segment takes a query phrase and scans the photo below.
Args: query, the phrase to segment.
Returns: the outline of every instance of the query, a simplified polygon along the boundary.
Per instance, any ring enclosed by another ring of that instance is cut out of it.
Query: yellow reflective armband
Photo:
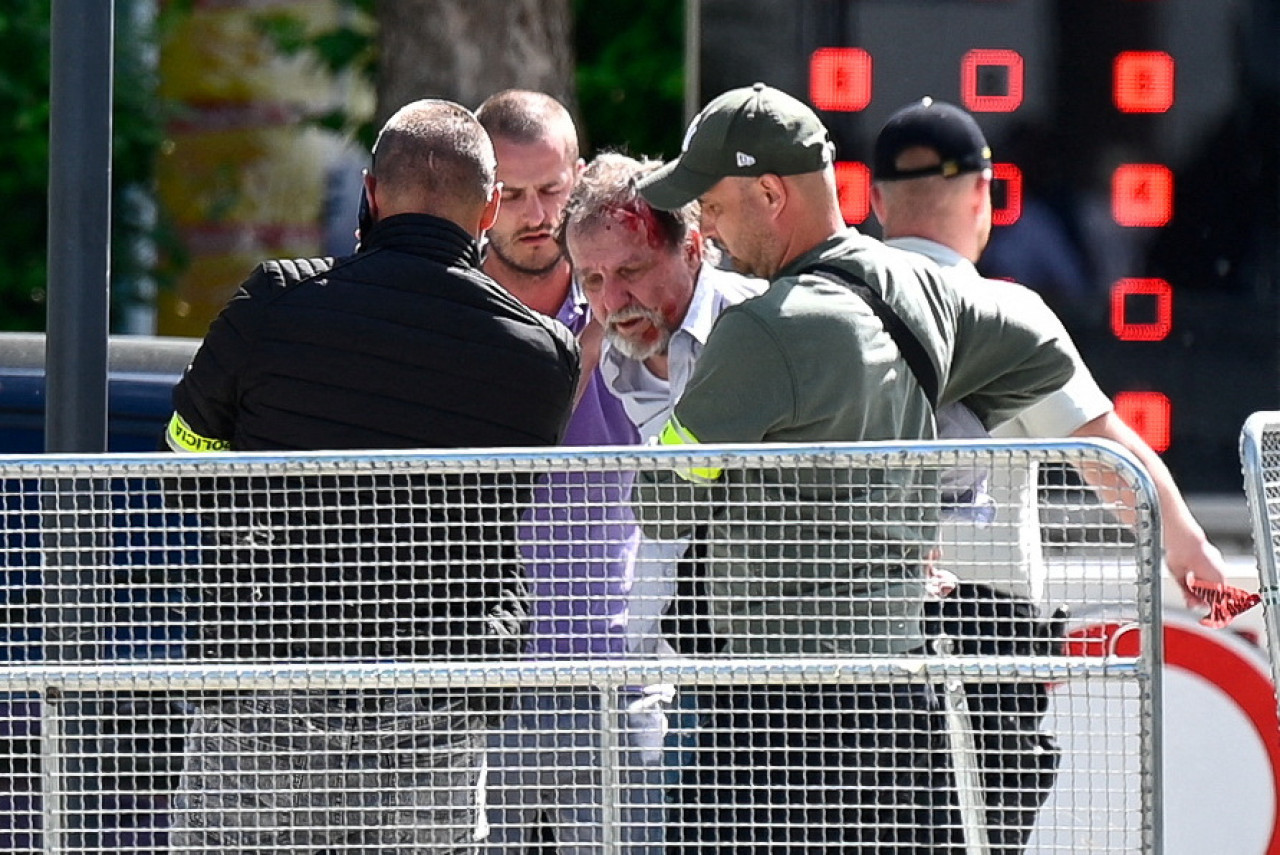
[[[700,441],[686,428],[673,415],[666,423],[659,435],[659,444],[665,446],[688,445],[696,445]],[[676,474],[686,480],[694,482],[708,483],[720,480],[723,470],[719,468],[707,467],[694,467],[683,469],[676,469]]]
[[[166,432],[166,441],[171,450],[178,452],[217,452],[230,450],[230,440],[204,437],[194,431],[177,412],[173,413]]]

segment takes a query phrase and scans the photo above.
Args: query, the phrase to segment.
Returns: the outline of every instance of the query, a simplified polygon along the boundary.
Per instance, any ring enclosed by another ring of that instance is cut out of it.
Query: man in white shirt
[[[947,276],[979,279],[992,288],[1020,287],[1000,280],[982,280],[974,266],[989,238],[991,226],[991,161],[984,137],[973,118],[955,106],[927,99],[897,112],[886,124],[876,142],[872,203],[889,245],[926,255],[940,265]],[[1212,584],[1222,583],[1224,567],[1220,552],[1211,544],[1189,510],[1168,469],[1147,443],[1121,420],[1086,368],[1081,365],[1069,383],[1007,422],[991,429],[992,436],[1008,438],[1099,437],[1115,441],[1139,458],[1152,477],[1159,492],[1167,567],[1192,604],[1200,601],[1188,588],[1189,578]]]
[[[928,256],[954,281],[975,281],[990,289],[1020,289],[1022,285],[981,278],[974,266],[989,238],[991,226],[991,152],[973,117],[956,106],[926,98],[893,114],[876,139],[873,166],[872,206],[890,246]],[[943,558],[951,551],[960,584],[952,595],[930,606],[940,628],[965,655],[1045,653],[1044,627],[1039,616],[1044,580],[1039,560],[1039,540],[1033,501],[1026,507],[1029,525],[993,527],[986,532],[971,526],[950,544],[943,528]],[[1034,683],[969,686],[986,798],[989,837],[994,855],[1021,853],[1056,774],[1058,752],[1054,738],[1038,729],[1046,704],[1044,688]],[[1209,543],[1160,458],[1119,416],[1082,362],[1068,383],[1013,418],[990,429],[991,436],[1009,438],[1100,437],[1117,442],[1137,457],[1149,471],[1160,497],[1166,562],[1190,603],[1200,602],[1189,582],[1222,583],[1224,567],[1219,551]],[[984,434],[960,403],[938,412],[940,434],[951,438]],[[1035,486],[1027,472],[1001,474],[1004,490],[1034,497]],[[1087,469],[1081,473],[1103,494],[1121,487],[1100,471]],[[977,428],[954,427],[968,422]]]

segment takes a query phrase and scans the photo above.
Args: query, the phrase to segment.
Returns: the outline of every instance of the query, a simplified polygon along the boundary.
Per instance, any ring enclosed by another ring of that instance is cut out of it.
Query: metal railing
[[[1159,525],[1154,489],[1134,461],[1108,444],[966,442],[546,451],[0,458],[5,577],[1,680],[10,766],[0,771],[0,848],[13,852],[348,851],[520,851],[540,834],[556,839],[563,850],[638,853],[751,850],[749,843],[805,851],[874,851],[888,833],[903,852],[1159,852]],[[1106,471],[1120,503],[1101,505],[1075,473]],[[672,471],[723,469],[717,484],[688,483]],[[1075,532],[1067,541],[1043,535],[1042,517]]]
[[[1255,553],[1258,563],[1261,583],[1259,593],[1263,602],[1268,649],[1275,684],[1280,686],[1280,586],[1277,565],[1280,548],[1280,412],[1256,412],[1247,419],[1241,433],[1240,448],[1245,492],[1250,514]]]

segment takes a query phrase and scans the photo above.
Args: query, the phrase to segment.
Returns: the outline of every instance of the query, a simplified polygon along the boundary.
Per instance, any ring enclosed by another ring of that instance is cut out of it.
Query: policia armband
[[[699,441],[673,414],[664,426],[658,438],[658,443],[663,446],[696,445]],[[719,480],[723,472],[722,468],[708,467],[686,467],[676,469],[675,473],[683,479],[697,483],[711,483]]]
[[[168,446],[172,451],[201,453],[206,452],[221,452],[231,450],[231,440],[206,437],[199,434],[189,426],[179,413],[174,412],[167,427],[165,438]]]

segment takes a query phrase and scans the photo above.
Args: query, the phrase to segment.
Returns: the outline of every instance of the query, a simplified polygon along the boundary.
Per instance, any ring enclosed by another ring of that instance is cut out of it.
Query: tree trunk
[[[571,0],[377,0],[379,64],[377,86],[377,126],[399,107],[417,99],[431,97],[450,99],[473,109],[488,96],[505,88],[522,88],[543,91],[561,100],[575,112],[574,63]]]

